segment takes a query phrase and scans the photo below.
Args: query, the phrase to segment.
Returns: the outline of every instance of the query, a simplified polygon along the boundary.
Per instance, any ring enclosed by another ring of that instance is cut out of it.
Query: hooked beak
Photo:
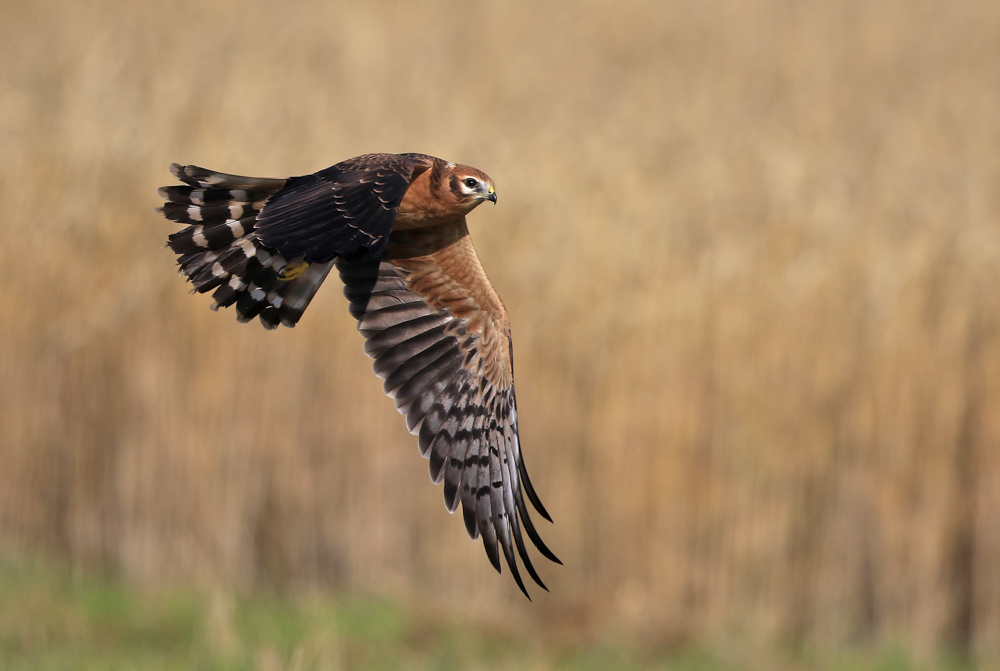
[[[492,186],[490,186],[488,192],[487,199],[496,204],[497,202],[497,195]]]

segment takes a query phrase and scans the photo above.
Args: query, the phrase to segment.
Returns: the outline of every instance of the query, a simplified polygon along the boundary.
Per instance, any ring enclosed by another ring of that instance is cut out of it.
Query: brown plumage
[[[168,244],[178,256],[181,269],[199,293],[214,290],[213,309],[235,304],[240,322],[258,316],[266,328],[295,325],[328,273],[336,266],[375,371],[415,435],[422,455],[429,459],[431,480],[444,483],[445,503],[451,513],[461,504],[467,531],[474,540],[481,534],[490,561],[499,572],[501,550],[521,591],[528,594],[519,574],[515,549],[532,579],[544,588],[526,552],[521,527],[544,557],[560,562],[541,540],[529,516],[524,494],[541,515],[551,521],[530,483],[519,446],[510,329],[505,307],[483,270],[469,236],[465,216],[485,200],[497,202],[492,180],[479,170],[421,154],[368,154],[344,161],[312,175],[282,179],[246,178],[175,164],[170,169],[184,185],[159,189],[166,202],[159,212],[188,227],[170,236]]]

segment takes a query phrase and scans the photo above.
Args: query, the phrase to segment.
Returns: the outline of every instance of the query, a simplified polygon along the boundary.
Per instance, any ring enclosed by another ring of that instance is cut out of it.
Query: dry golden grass
[[[754,640],[873,645],[898,640],[926,652],[949,648],[1000,656],[1000,4],[993,2],[741,2],[376,2],[360,3],[6,2],[0,29],[0,196],[3,204],[0,311],[6,316],[0,358],[0,553],[11,558],[47,554],[80,569],[116,572],[139,584],[182,582],[229,590],[331,588],[411,594],[474,618],[514,615],[549,638],[636,636],[653,642]],[[533,479],[557,523],[541,530],[567,566],[541,568],[553,592],[527,605],[444,509],[402,420],[380,392],[335,281],[321,292],[298,328],[271,333],[207,309],[208,298],[188,296],[161,244],[172,228],[152,211],[172,160],[248,175],[303,174],[366,151],[420,151],[479,166],[497,182],[501,204],[475,212],[472,235],[514,321],[522,442]]]

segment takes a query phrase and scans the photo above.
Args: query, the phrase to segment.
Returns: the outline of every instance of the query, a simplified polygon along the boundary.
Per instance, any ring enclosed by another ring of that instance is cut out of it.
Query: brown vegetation
[[[0,553],[6,557],[55,556],[80,569],[117,572],[138,583],[189,582],[235,590],[322,588],[411,592],[451,610],[515,614],[552,636],[634,634],[659,642],[737,638],[877,645],[898,639],[928,651],[948,647],[1000,656],[1000,4],[994,1],[793,3],[789,2],[445,3],[8,2],[0,29],[0,198],[3,204],[0,384]],[[497,182],[500,204],[474,213],[470,225],[484,264],[506,302],[514,328],[523,447],[537,488],[557,523],[541,530],[567,566],[542,568],[552,592],[528,605],[447,513],[410,436],[373,376],[336,281],[322,290],[297,329],[271,332],[207,310],[209,298],[188,296],[161,244],[172,227],[152,211],[172,160],[243,174],[303,174],[366,151],[420,151],[481,167]]]

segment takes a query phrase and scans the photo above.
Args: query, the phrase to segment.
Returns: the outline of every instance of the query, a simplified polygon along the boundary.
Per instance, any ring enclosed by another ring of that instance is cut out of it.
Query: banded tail
[[[170,171],[187,186],[160,187],[159,193],[167,202],[156,210],[172,221],[189,225],[185,229],[170,235],[167,244],[179,257],[180,272],[194,284],[194,291],[205,293],[214,289],[212,310],[235,304],[238,320],[245,323],[257,315],[266,329],[275,329],[279,324],[294,327],[333,265],[332,261],[325,263],[307,263],[301,258],[287,259],[272,248],[262,243],[256,228],[257,216],[269,198],[280,191],[286,185],[287,179],[245,177],[210,171],[196,166],[173,164]]]

